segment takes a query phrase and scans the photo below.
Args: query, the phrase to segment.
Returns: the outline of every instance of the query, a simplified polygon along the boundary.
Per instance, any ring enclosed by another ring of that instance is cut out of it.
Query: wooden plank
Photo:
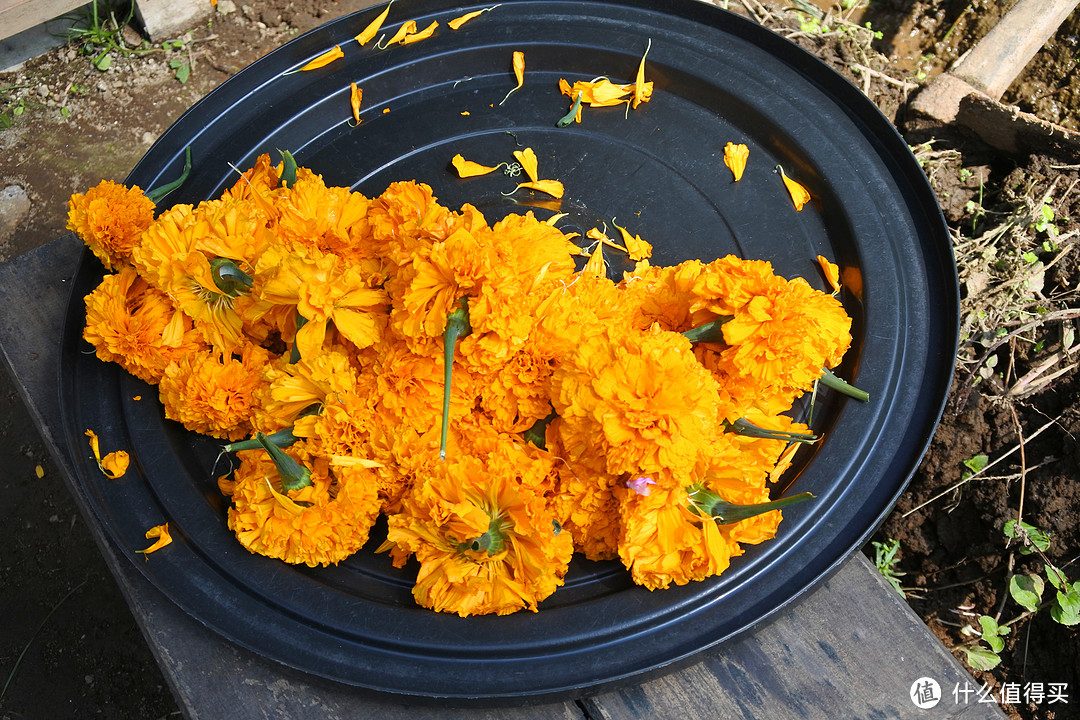
[[[592,720],[653,720],[660,717],[687,720],[743,719],[800,720],[807,718],[952,718],[1002,720],[1006,717],[996,704],[954,702],[953,686],[981,688],[860,552],[856,554],[829,579],[766,627],[718,649],[693,666],[642,685],[589,698],[582,703]],[[919,710],[909,696],[914,683],[925,676],[938,681],[942,700],[932,709]]]
[[[58,17],[85,4],[87,0],[0,0],[0,40],[4,39]]]
[[[212,14],[214,8],[208,0],[136,0],[135,6],[137,18],[143,27],[151,41],[158,42],[176,37],[197,26]]]

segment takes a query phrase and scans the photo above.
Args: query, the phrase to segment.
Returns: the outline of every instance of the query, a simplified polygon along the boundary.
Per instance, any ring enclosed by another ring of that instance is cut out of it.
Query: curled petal
[[[309,71],[323,67],[338,59],[345,56],[339,45],[335,45],[334,47],[306,64],[298,69],[301,71]]]
[[[384,9],[359,35],[355,36],[355,40],[362,46],[368,42],[377,34],[388,15],[393,0]]]
[[[523,52],[519,51],[514,51],[512,57],[512,67],[517,83],[515,87],[509,91],[500,103],[501,105],[515,92],[523,86],[525,63],[525,57]]]
[[[129,455],[126,451],[120,450],[108,454],[101,460],[100,465],[104,474],[111,479],[117,479],[123,476],[127,471],[130,461]]]
[[[409,20],[401,25],[396,33],[386,43],[387,46],[402,42],[406,37],[417,32],[417,23],[413,20]]]
[[[405,45],[411,44],[431,37],[438,25],[438,21],[432,21],[432,23],[423,30],[408,35],[400,41],[400,44]]]
[[[811,198],[810,194],[804,186],[788,177],[781,166],[777,166],[785,186],[789,193],[795,207],[796,211],[800,211],[803,207]]]
[[[142,554],[147,555],[156,551],[166,546],[172,542],[171,534],[168,529],[168,523],[150,528],[145,534],[146,539],[152,539],[157,538],[155,543],[143,550],[135,552]]]
[[[358,87],[356,83],[354,82],[350,84],[350,104],[353,117],[356,124],[360,124],[360,107],[362,100],[362,89]]]
[[[500,5],[494,5],[480,10],[467,13],[448,22],[449,27],[453,30],[458,30],[462,25],[484,13],[494,9]]]
[[[840,291],[840,279],[839,267],[820,254],[816,258],[827,281],[835,293]]]

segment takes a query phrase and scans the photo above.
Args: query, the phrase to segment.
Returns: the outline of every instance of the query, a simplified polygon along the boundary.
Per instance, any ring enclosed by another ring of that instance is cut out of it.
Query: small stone
[[[146,131],[142,133],[141,140],[143,145],[150,145],[155,141],[155,136],[152,132]]]
[[[220,0],[217,4],[217,13],[224,15],[234,13],[237,9],[235,2],[232,0]]]
[[[39,96],[44,97],[48,96],[51,91],[47,84],[42,83],[38,86],[36,90]]]

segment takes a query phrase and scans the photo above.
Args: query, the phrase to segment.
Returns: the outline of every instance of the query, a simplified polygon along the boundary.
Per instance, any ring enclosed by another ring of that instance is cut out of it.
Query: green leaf
[[[1068,580],[1066,575],[1059,569],[1051,564],[1046,564],[1045,569],[1047,577],[1051,585],[1060,591],[1067,591],[1068,585]]]
[[[1071,626],[1080,624],[1080,581],[1070,584],[1068,592],[1058,591],[1050,611],[1052,619],[1063,625]]]
[[[191,70],[189,63],[185,62],[184,61],[176,71],[175,76],[178,81],[183,85],[189,79]]]
[[[60,113],[65,119],[70,118],[71,114],[71,109],[65,106],[60,109]]]
[[[111,65],[111,55],[105,54],[100,57],[96,60],[94,64],[96,68],[100,71],[106,71]]]
[[[1009,583],[1009,591],[1011,596],[1016,602],[1029,611],[1035,612],[1041,600],[1045,584],[1040,576],[1032,574],[1013,575]]]
[[[982,629],[982,639],[987,642],[993,652],[998,653],[1004,648],[1004,642],[1001,636],[1009,632],[1009,626],[1000,626],[994,618],[986,615],[979,616],[979,622]]]
[[[990,670],[997,666],[1000,662],[1000,657],[994,652],[981,646],[963,647],[968,664],[974,669],[986,671]]]
[[[1027,262],[1032,264],[1038,261],[1038,256],[1033,252],[1029,252],[1022,253],[1022,258]]]
[[[1006,522],[1003,528],[1004,535],[1011,539],[1021,539],[1024,543],[1020,550],[1021,554],[1031,554],[1036,550],[1044,552],[1050,547],[1051,536],[1028,523],[1022,521],[1017,528],[1017,521],[1013,519]]]
[[[984,454],[979,454],[967,460],[963,461],[964,466],[966,467],[974,473],[982,471],[988,464],[988,456]]]

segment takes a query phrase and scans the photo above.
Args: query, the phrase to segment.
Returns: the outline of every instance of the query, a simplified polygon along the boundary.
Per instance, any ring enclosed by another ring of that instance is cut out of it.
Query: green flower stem
[[[277,445],[269,440],[265,434],[259,432],[256,436],[257,441],[271,456],[281,479],[284,490],[288,491],[301,489],[312,484],[310,470],[286,453]]]
[[[294,343],[290,355],[289,364],[297,364],[301,359],[301,354],[298,346],[294,338]],[[297,334],[303,326],[308,322],[308,319],[302,316],[298,310],[296,317],[296,329]]]
[[[265,438],[279,448],[285,448],[290,446],[300,439],[295,435],[292,426],[275,432]],[[265,446],[256,438],[233,442],[226,445],[222,448],[226,452],[236,452],[263,448]]]
[[[185,161],[184,168],[180,177],[173,181],[157,188],[147,191],[144,193],[156,206],[170,193],[182,185],[189,176],[191,168],[191,150],[189,146],[185,148]]]
[[[482,535],[458,547],[460,551],[471,550],[475,552],[485,552],[489,558],[504,550],[506,543],[506,536],[503,526],[504,520],[497,516],[490,519],[488,530]]]
[[[222,293],[235,299],[239,294],[249,292],[253,285],[253,278],[246,273],[231,259],[218,257],[210,262],[212,276],[215,284]]]
[[[574,121],[582,103],[583,93],[579,91],[569,112],[557,122],[557,127],[562,128],[568,126]]]
[[[457,307],[448,314],[447,325],[444,334],[444,389],[440,451],[440,460],[445,461],[448,431],[453,361],[453,357],[457,341],[471,332],[467,298],[461,298]]]
[[[297,173],[298,167],[294,157],[288,150],[278,150],[283,159],[283,171],[280,179],[283,186],[290,189],[295,183],[297,179]]]
[[[739,435],[767,439],[781,440],[791,442],[814,443],[820,438],[814,434],[779,431],[766,429],[755,425],[744,418],[740,418],[733,422],[725,424],[729,431]]]
[[[686,337],[693,343],[702,342],[721,343],[725,342],[723,337],[722,326],[727,322],[732,319],[731,316],[725,316],[683,332],[682,334]]]
[[[826,367],[823,374],[820,379],[820,383],[831,389],[858,400],[865,402],[869,401],[869,393],[851,385],[837,376]]]
[[[695,485],[688,488],[690,509],[699,516],[711,518],[721,525],[730,524],[774,510],[804,501],[814,497],[811,493],[805,492],[768,502],[745,505],[734,504],[722,499],[719,495],[700,485]]]

